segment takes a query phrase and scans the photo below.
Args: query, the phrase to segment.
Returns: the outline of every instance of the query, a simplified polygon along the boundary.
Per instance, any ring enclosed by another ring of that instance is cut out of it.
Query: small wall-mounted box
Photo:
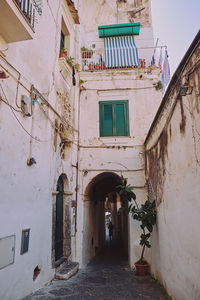
[[[22,95],[21,100],[21,108],[24,115],[25,116],[31,116],[31,108],[29,107],[31,107],[30,103],[31,105],[31,101],[29,97],[25,95]]]
[[[4,268],[14,263],[15,249],[15,235],[11,235],[6,237],[0,238],[0,269]]]

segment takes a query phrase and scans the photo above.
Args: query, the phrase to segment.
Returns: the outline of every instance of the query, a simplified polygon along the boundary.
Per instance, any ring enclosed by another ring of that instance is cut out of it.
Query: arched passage
[[[127,254],[127,238],[128,234],[127,225],[127,217],[124,212],[119,210],[120,204],[120,197],[117,192],[118,190],[117,186],[121,184],[121,177],[113,172],[104,172],[95,176],[89,183],[85,190],[84,197],[84,214],[83,247],[83,263],[86,264],[90,261],[92,257],[96,255],[105,246],[106,240],[106,226],[105,213],[109,211],[113,224],[114,224],[113,239],[118,241],[120,246]]]

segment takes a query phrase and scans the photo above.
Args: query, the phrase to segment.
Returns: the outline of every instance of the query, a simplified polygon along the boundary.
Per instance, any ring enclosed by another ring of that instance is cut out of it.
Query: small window
[[[63,17],[62,19],[61,27],[60,40],[60,51],[63,47],[66,51],[68,56],[70,56],[70,34],[68,29],[65,23]]]
[[[103,101],[99,102],[100,122],[100,135],[101,137],[110,136],[129,136],[129,125],[128,106],[128,102],[127,100],[125,101]]]
[[[61,35],[60,44],[60,50],[63,48],[65,48],[65,36],[63,32],[64,31],[61,31]]]

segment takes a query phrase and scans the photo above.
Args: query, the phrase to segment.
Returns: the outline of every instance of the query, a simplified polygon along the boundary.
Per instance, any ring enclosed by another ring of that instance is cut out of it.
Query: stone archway
[[[120,202],[120,198],[117,192],[117,186],[121,184],[121,177],[117,174],[113,172],[102,172],[94,177],[88,184],[85,190],[84,196],[84,200],[83,243],[83,265],[87,264],[91,259],[94,256],[104,247],[105,243],[105,210],[106,212],[105,202],[107,197],[109,199],[110,207],[112,218],[115,228],[115,235],[114,233],[116,239],[122,239],[122,244],[126,249],[127,253],[127,235],[128,237],[127,228],[127,217],[121,216],[118,210],[118,203]]]

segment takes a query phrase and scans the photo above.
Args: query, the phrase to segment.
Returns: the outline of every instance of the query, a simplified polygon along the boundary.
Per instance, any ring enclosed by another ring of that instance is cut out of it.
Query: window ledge
[[[109,144],[120,144],[129,143],[130,139],[134,137],[128,136],[114,136],[112,137],[99,137],[98,140],[104,143]]]
[[[70,89],[72,85],[72,70],[71,66],[67,63],[65,58],[59,58],[58,61],[59,62],[60,72],[67,85],[68,89]]]

